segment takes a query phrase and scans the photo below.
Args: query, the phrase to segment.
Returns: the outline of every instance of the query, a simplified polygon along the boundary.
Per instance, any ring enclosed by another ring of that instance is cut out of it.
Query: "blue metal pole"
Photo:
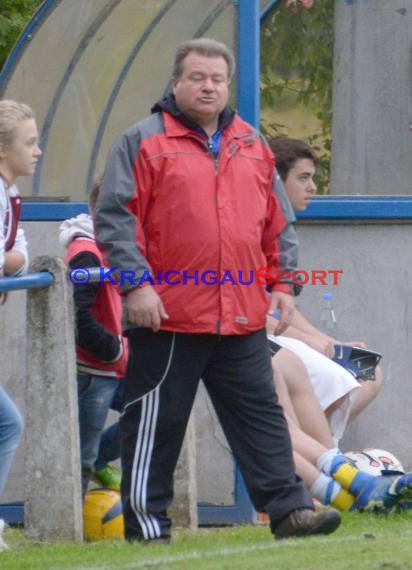
[[[6,277],[0,278],[0,293],[16,290],[39,288],[45,288],[51,286],[53,282],[53,275],[49,272],[38,272],[19,277]]]
[[[238,70],[238,106],[240,115],[247,121],[257,128],[259,128],[260,115],[259,111],[260,103],[259,91],[260,51],[260,23],[259,0],[238,0],[238,52],[237,56]]]
[[[238,0],[238,51],[237,55],[238,73],[238,108],[241,116],[259,130],[260,116],[260,27],[259,0]],[[254,510],[245,486],[238,466],[235,465],[235,496],[236,516],[240,523],[253,522]]]
[[[49,272],[44,272],[30,273],[24,276],[18,277],[6,277],[0,278],[0,293],[16,290],[39,288],[45,288],[51,286],[53,282],[53,275]],[[83,278],[83,282],[78,275],[70,277],[72,272],[81,271],[77,268],[68,271],[69,278],[74,285],[92,282],[100,282],[103,278],[105,268],[95,267],[91,268],[81,268]]]
[[[375,196],[347,195],[331,196],[314,196],[307,211],[296,214],[298,218],[311,219],[366,219],[392,219],[397,220],[401,219],[412,220],[412,196]],[[27,202],[23,200],[22,221],[60,221],[88,211],[87,202],[54,203],[42,202],[37,203]]]
[[[89,213],[88,203],[84,202],[64,202],[32,201],[23,199],[22,208],[22,213],[21,217],[22,221],[59,221],[76,216],[81,213]]]

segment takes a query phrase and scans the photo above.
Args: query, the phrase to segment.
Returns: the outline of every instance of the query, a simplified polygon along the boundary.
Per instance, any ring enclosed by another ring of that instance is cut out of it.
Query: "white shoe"
[[[4,520],[0,519],[0,551],[5,550],[6,550],[9,548],[3,537],[4,531],[7,526]]]

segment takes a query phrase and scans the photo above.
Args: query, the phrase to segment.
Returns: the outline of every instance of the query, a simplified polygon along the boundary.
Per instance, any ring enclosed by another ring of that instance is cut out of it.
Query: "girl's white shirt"
[[[11,228],[11,223],[8,228],[5,228],[6,213],[10,206],[10,197],[20,196],[16,184],[6,189],[5,180],[0,176],[0,268],[2,271],[4,267],[5,247]],[[17,273],[13,276],[19,276],[28,272],[29,260],[27,242],[24,231],[19,225],[17,231],[15,241],[11,250],[19,252],[24,256],[24,263]]]

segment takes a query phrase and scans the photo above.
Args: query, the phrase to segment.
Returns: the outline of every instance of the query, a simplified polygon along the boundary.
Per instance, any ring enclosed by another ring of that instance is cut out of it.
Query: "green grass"
[[[362,514],[346,514],[341,526],[334,534],[327,537],[315,537],[274,542],[266,526],[248,526],[213,529],[201,529],[196,533],[177,531],[170,546],[156,545],[127,544],[122,541],[101,542],[78,545],[63,543],[48,544],[28,542],[21,530],[9,529],[6,536],[12,550],[0,552],[0,570],[58,570],[62,569],[79,570],[85,569],[106,570],[163,569],[182,570],[264,570],[268,569],[287,570],[375,570],[412,569],[412,511],[384,517]]]

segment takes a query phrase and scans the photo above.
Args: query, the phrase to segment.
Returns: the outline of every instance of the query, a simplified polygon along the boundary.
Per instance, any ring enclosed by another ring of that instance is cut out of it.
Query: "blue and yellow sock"
[[[337,448],[335,448],[325,452],[318,460],[317,463],[318,467],[327,475],[331,476],[336,481],[345,489],[353,495],[357,496],[363,489],[373,481],[374,476],[360,471],[351,464],[350,460],[343,455]]]
[[[349,511],[355,502],[355,498],[345,489],[338,483],[328,476],[321,472],[310,490],[312,495],[325,505],[331,505],[342,511]]]

